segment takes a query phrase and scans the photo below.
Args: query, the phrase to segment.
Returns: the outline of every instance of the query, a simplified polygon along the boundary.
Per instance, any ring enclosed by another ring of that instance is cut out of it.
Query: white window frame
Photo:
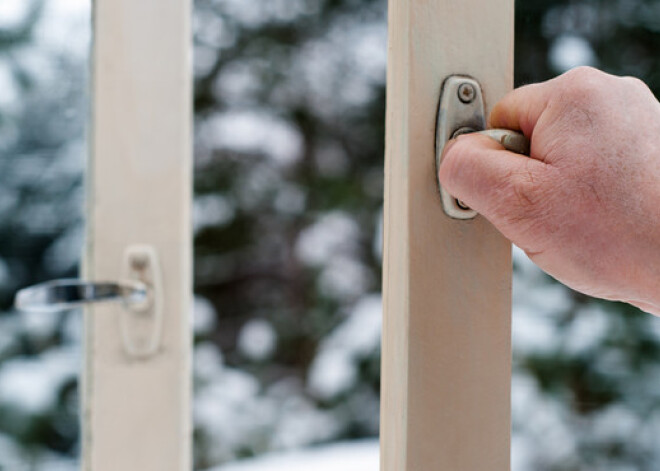
[[[192,239],[190,218],[192,183],[191,173],[192,81],[191,59],[190,0],[95,0],[93,11],[91,154],[86,177],[87,190],[87,238],[83,264],[85,280],[115,280],[125,275],[124,258],[126,249],[138,244],[150,246],[158,256],[162,324],[158,329],[156,351],[146,355],[133,355],[126,347],[126,332],[141,326],[123,325],[126,313],[121,304],[97,305],[85,309],[85,363],[82,385],[82,469],[97,471],[179,471],[192,469],[191,446],[191,332],[190,328]]]
[[[455,471],[508,471],[510,466],[511,294],[511,246],[482,216],[466,221],[454,220],[444,214],[436,182],[434,138],[439,93],[445,77],[459,73],[478,79],[483,89],[486,111],[513,86],[513,62],[514,0],[390,0],[384,231],[384,311],[381,402],[381,470],[386,471],[450,470]]]

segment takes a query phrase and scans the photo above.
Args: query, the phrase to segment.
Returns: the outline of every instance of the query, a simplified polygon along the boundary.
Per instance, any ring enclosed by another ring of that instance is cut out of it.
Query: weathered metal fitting
[[[522,134],[515,131],[503,129],[495,129],[485,130],[486,124],[484,101],[481,88],[478,82],[470,77],[458,75],[451,75],[443,83],[438,110],[436,129],[436,179],[439,170],[444,148],[448,141],[460,135],[475,132],[485,135],[499,142],[505,149],[522,154],[528,155],[530,150],[530,141]],[[438,186],[444,212],[449,216],[455,219],[467,220],[476,217],[477,212],[470,208],[443,189],[438,179]]]

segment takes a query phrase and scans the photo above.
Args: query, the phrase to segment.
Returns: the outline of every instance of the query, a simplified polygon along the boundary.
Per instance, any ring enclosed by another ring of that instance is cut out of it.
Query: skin
[[[626,302],[660,316],[660,104],[646,85],[635,78],[613,76],[591,68],[581,67],[570,71],[552,80],[519,88],[506,95],[493,109],[489,119],[489,127],[521,130],[531,141],[531,158],[508,152],[492,139],[477,135],[463,135],[446,145],[439,171],[439,179],[444,188],[488,219],[502,234],[524,250],[535,263],[549,274],[573,289],[592,296]]]

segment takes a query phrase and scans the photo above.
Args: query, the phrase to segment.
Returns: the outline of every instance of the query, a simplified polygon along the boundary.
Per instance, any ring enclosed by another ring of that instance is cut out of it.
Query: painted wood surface
[[[88,196],[88,236],[84,263],[85,279],[114,281],[120,277],[124,250],[132,244],[149,244],[158,251],[164,284],[164,322],[160,349],[156,355],[143,359],[133,358],[123,350],[119,319],[123,308],[119,305],[105,305],[89,308],[85,315],[86,342],[83,387],[83,469],[97,471],[178,471],[191,469],[190,379],[191,227],[189,218],[191,199],[191,63],[190,0],[94,0],[94,31],[92,79],[91,154],[87,176]]]
[[[510,307],[511,271],[510,244],[481,216],[469,221],[452,220],[443,213],[435,179],[434,138],[438,100],[443,79],[450,74],[465,74],[476,78],[482,85],[487,110],[512,87],[513,65],[513,0],[390,0],[385,190],[383,370],[381,400],[381,470],[386,471],[508,471],[510,456]]]

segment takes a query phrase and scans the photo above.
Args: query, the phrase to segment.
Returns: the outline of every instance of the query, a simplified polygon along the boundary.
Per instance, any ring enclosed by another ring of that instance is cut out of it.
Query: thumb
[[[489,117],[489,127],[521,130],[527,137],[531,138],[535,127],[542,115],[548,107],[548,103],[553,89],[555,86],[555,81],[550,81],[529,85],[513,90],[503,97],[493,108]]]
[[[486,136],[475,134],[467,134],[458,137],[446,146],[441,161],[438,177],[443,188],[491,221],[508,238],[515,239],[516,231],[515,222],[528,219],[535,214],[543,192],[539,185],[545,180],[544,176],[547,171],[547,165],[541,161],[507,151],[496,141]]]

